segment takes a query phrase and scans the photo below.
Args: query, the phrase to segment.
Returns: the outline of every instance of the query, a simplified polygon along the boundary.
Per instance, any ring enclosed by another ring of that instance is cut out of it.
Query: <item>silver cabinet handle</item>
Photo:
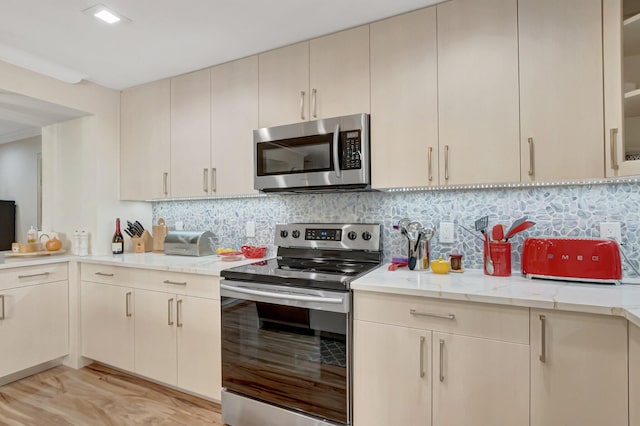
[[[545,315],[540,315],[539,320],[540,318],[541,324],[541,353],[539,358],[542,363],[546,363],[546,319]]]
[[[100,272],[96,272],[95,275],[107,277],[112,277],[115,275],[112,273],[106,273]]]
[[[125,296],[125,309],[126,317],[131,317],[132,315],[130,309],[131,296],[132,294],[131,292],[127,292]]]
[[[211,193],[216,193],[217,191],[217,168],[212,168],[211,171]]]
[[[317,91],[314,87],[314,89],[312,89],[312,104],[313,118],[317,118]]]
[[[166,197],[168,194],[168,172],[164,172],[163,175],[163,193]]]
[[[445,160],[445,180],[448,180],[449,178],[449,146],[447,145],[446,144],[444,148],[445,150],[444,154]]]
[[[304,102],[306,93],[305,91],[301,91],[300,94],[300,116],[301,120],[305,120],[304,109]]]
[[[436,318],[447,319],[452,320],[456,319],[454,314],[441,315],[443,314],[436,314],[425,312],[419,312],[414,309],[410,309],[410,315],[415,316],[431,317]]]
[[[177,285],[186,286],[187,284],[187,282],[177,282],[168,280],[164,280],[163,283],[166,284]]]
[[[424,363],[425,343],[426,340],[424,336],[421,336],[420,339],[420,376],[422,379],[425,375]]]
[[[429,147],[428,150],[428,179],[431,183],[433,177],[432,174],[432,147]]]
[[[529,157],[530,155],[529,162],[529,168],[528,175],[530,176],[534,176],[534,140],[531,136],[529,139],[528,137],[529,153]]]
[[[25,275],[19,275],[18,278],[21,279],[37,277],[41,277],[41,276],[45,277],[50,275],[50,272],[46,272],[42,273],[33,274]]]
[[[177,307],[177,316],[176,314],[177,322],[177,327],[181,327],[183,326],[182,319],[182,304],[183,300],[181,299],[179,300],[178,300],[176,305]]]
[[[439,360],[439,378],[440,382],[444,382],[445,378],[444,373],[444,351],[445,341],[442,339],[440,339],[439,342],[440,355]]]
[[[614,170],[618,170],[619,166],[617,156],[617,138],[618,130],[617,128],[614,128],[610,129],[610,136],[611,158],[611,168]]]
[[[333,138],[333,151],[334,171],[337,178],[341,178],[341,167],[339,157],[339,147],[340,125],[336,123],[336,126]]]
[[[5,297],[4,295],[0,295],[0,306],[2,310],[2,315],[0,316],[0,320],[4,320],[5,318]]]
[[[209,170],[208,168],[204,168],[203,171],[203,190],[206,194],[207,193],[209,192],[208,188],[208,184],[209,178],[208,179]]]
[[[174,299],[172,298],[171,297],[168,301],[168,325],[170,326],[174,325],[173,318],[173,303]]]

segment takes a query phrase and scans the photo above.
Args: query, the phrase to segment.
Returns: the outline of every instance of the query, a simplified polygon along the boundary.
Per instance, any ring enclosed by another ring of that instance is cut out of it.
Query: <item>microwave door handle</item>
[[[334,133],[333,142],[333,150],[334,170],[337,178],[341,178],[341,172],[339,158],[339,145],[340,125],[336,123],[336,128]]]

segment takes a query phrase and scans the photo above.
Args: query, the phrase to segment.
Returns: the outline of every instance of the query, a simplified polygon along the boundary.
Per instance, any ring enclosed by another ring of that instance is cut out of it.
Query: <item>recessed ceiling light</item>
[[[104,4],[96,4],[96,5],[82,11],[85,13],[112,25],[122,21],[130,21],[129,19],[120,14],[119,14],[103,5]]]

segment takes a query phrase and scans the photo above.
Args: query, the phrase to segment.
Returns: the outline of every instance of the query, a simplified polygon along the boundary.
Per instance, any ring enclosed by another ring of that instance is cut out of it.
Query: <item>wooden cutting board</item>
[[[61,250],[55,251],[40,251],[24,253],[12,252],[7,252],[5,253],[5,257],[9,258],[10,257],[38,257],[45,256],[62,254],[66,252],[66,250],[62,249]]]

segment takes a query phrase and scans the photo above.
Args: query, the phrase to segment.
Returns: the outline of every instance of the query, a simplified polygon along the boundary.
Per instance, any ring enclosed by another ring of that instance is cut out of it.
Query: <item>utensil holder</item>
[[[164,252],[164,243],[168,230],[168,226],[166,226],[166,221],[162,218],[158,218],[158,225],[153,225],[153,252]]]
[[[485,240],[483,258],[484,268],[484,274],[489,275],[486,268],[487,248],[490,243],[490,255],[494,268],[493,276],[511,276],[511,242],[495,242],[487,243]]]
[[[140,237],[133,237],[131,238],[133,245],[135,253],[140,253],[151,252],[154,244],[154,240],[150,233],[145,229]]]

